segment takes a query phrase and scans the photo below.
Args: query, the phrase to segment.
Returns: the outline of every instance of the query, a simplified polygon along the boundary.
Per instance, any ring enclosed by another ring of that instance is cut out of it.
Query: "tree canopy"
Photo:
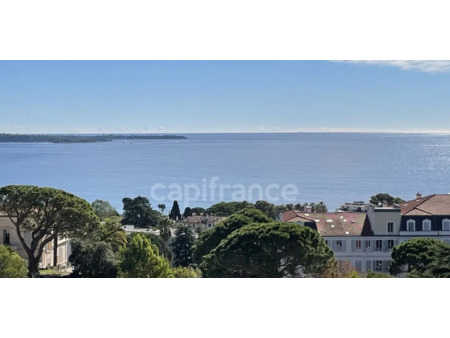
[[[115,216],[119,216],[118,212],[116,210],[109,202],[101,200],[95,200],[92,204],[93,209],[96,215],[101,219],[109,218]]]
[[[239,211],[226,219],[219,222],[215,227],[204,232],[200,235],[196,243],[193,247],[193,259],[195,263],[199,264],[202,262],[202,258],[219,245],[219,243],[234,231],[246,225],[257,222],[258,223],[267,223],[272,220],[259,210],[250,208],[247,208]]]
[[[159,256],[158,248],[150,243],[150,242],[146,237],[139,234],[134,234],[126,246],[122,247],[119,253],[119,276],[127,278],[162,278],[173,277],[173,275],[168,262],[164,257]]]
[[[270,223],[254,223],[243,227],[235,231],[225,239],[209,254],[204,257],[203,268],[208,277],[259,277],[263,278],[286,277],[300,277],[319,276],[329,268],[335,261],[333,252],[317,232],[309,228],[290,223],[274,222]]]
[[[112,249],[110,244],[103,242],[92,242],[75,240],[71,242],[72,252],[69,258],[69,261],[72,265],[74,269],[72,275],[77,277],[94,278],[113,278],[117,276],[117,262],[115,254]]]
[[[18,254],[14,252],[8,247],[4,245],[0,245],[0,278],[23,278],[27,277],[27,266],[25,260],[21,258]]]
[[[177,201],[175,200],[173,203],[172,209],[171,210],[169,214],[169,218],[176,221],[181,219],[181,215],[179,205]]]
[[[223,216],[229,216],[239,211],[240,210],[251,207],[255,207],[252,203],[246,202],[248,201],[239,202],[233,201],[235,202],[221,202],[213,205],[206,210],[206,213],[210,215]]]
[[[374,205],[379,205],[385,203],[389,206],[393,205],[394,204],[403,202],[404,200],[399,197],[394,197],[387,193],[379,193],[371,197],[369,202]]]
[[[45,245],[56,238],[61,237],[84,237],[91,233],[97,228],[99,220],[88,202],[74,195],[64,191],[52,188],[45,188],[23,185],[21,186],[7,186],[0,189],[0,208],[5,211],[16,228],[19,240],[27,255],[29,274],[34,277],[39,274],[38,267]],[[30,240],[25,240],[25,233],[30,233]]]
[[[187,226],[179,226],[175,231],[175,238],[171,244],[172,250],[175,256],[174,261],[174,266],[180,266],[187,267],[193,263],[192,256],[192,247],[194,243],[194,239],[193,232],[191,228]]]
[[[409,274],[411,276],[425,277],[425,275],[433,275],[432,271],[438,272],[434,269],[440,266],[445,267],[444,261],[449,250],[450,246],[442,241],[437,239],[427,238],[415,238],[404,242],[394,247],[391,256],[390,273],[393,275],[397,275],[403,273]]]
[[[130,224],[142,228],[152,227],[157,225],[161,217],[160,213],[152,208],[148,198],[140,196],[133,199],[131,198],[123,198],[123,211],[124,209],[122,224],[126,225]]]

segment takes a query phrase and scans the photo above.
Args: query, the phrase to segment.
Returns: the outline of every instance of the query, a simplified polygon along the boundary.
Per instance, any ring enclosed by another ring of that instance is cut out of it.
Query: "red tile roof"
[[[290,210],[281,214],[281,220],[285,222],[302,222],[302,223],[314,221],[316,224],[318,232],[322,236],[363,236],[371,234],[370,222],[369,222],[365,213],[354,213],[350,212],[336,213],[303,213],[298,211]]]
[[[419,199],[399,203],[401,210],[401,214],[404,216],[441,215],[450,215],[450,194],[435,194],[433,195],[426,196]]]

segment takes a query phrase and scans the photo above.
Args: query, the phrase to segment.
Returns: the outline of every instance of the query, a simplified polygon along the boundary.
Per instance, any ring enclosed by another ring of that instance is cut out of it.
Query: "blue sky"
[[[448,62],[341,62],[319,61],[0,61],[0,132],[75,132],[148,132],[152,133],[227,132],[357,131],[450,131],[450,66]]]

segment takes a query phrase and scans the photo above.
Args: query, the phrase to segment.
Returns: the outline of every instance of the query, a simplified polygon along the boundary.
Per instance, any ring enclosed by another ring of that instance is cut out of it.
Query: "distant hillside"
[[[108,142],[114,140],[126,140],[165,139],[186,139],[186,136],[170,135],[155,135],[133,134],[119,134],[97,135],[68,135],[60,134],[62,135],[38,134],[0,134],[0,142],[20,142],[33,143],[38,142],[61,143],[81,143],[104,142]]]

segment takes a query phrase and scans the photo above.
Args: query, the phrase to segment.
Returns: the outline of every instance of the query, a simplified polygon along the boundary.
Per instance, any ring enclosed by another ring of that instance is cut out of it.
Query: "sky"
[[[11,133],[107,133],[111,132],[168,133],[261,132],[333,132],[337,131],[364,132],[450,132],[450,62],[444,61],[192,61],[0,61],[0,132]]]

